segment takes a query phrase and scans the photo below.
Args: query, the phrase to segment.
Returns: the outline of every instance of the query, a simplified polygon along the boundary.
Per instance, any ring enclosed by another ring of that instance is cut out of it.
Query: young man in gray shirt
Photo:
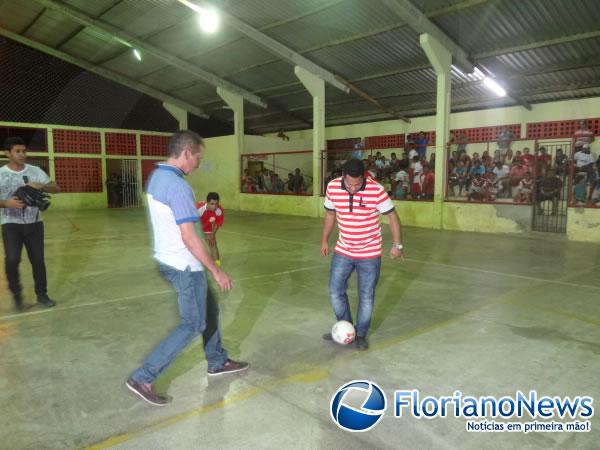
[[[46,268],[44,258],[44,227],[40,212],[37,207],[26,205],[14,195],[18,188],[25,185],[51,193],[61,192],[59,188],[42,169],[32,165],[26,164],[27,150],[24,141],[18,137],[8,137],[4,144],[5,153],[9,161],[6,165],[0,168],[0,218],[5,255],[5,269],[8,282],[17,310],[24,310],[22,291],[20,280],[19,267],[23,246],[25,246],[32,267],[36,293],[38,303],[48,307],[55,307],[55,302],[48,297],[47,290]]]

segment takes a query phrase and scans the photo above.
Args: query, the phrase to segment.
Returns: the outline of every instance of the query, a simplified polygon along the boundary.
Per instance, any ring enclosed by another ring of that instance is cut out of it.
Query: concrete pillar
[[[239,211],[240,207],[241,177],[241,156],[243,152],[244,140],[244,100],[242,96],[231,92],[217,86],[217,93],[232,110],[234,115],[234,132],[236,143],[236,147],[233,151],[233,165],[235,172],[237,174],[237,186],[234,203]]]
[[[178,121],[179,125],[179,129],[182,130],[188,129],[188,112],[180,107],[174,105],[167,102],[163,102],[163,107]]]
[[[324,80],[298,66],[295,66],[295,74],[312,96],[313,100],[313,156],[312,154],[313,181],[314,216],[318,218],[322,209],[320,196],[321,184],[321,151],[325,149],[325,84]]]
[[[452,60],[452,55],[443,45],[429,34],[425,33],[420,35],[420,43],[435,71],[437,76],[436,132],[436,154],[434,208],[435,216],[438,220],[436,224],[439,229],[443,228],[443,199],[447,177],[446,169],[447,153],[447,144],[449,137],[450,98],[451,88],[451,77],[450,73]]]

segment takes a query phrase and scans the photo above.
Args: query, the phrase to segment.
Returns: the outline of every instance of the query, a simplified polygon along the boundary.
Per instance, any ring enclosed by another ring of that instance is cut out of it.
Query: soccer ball
[[[332,328],[331,334],[334,341],[339,344],[343,345],[347,345],[353,342],[355,337],[355,330],[353,326],[350,322],[343,320],[336,322]]]

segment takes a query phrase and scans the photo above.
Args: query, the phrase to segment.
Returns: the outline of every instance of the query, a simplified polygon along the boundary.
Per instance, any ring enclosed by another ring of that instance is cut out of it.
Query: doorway
[[[539,141],[537,145],[536,162],[536,178],[533,207],[532,230],[544,232],[566,233],[569,190],[568,160],[571,156],[572,141]],[[543,192],[543,186],[552,185],[547,179],[550,175],[549,170],[553,170],[553,176],[559,180],[560,188],[555,194],[548,195]],[[551,162],[546,168],[543,163],[544,154],[549,156]],[[564,155],[564,159],[562,165],[556,158],[558,153]]]
[[[106,163],[107,171],[107,182],[108,208],[131,208],[140,206],[139,190],[137,172],[137,161],[132,159],[107,159]]]

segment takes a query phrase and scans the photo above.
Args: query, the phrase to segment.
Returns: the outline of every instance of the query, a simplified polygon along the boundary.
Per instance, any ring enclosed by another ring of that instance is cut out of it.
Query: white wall
[[[243,154],[258,153],[274,153],[287,152],[306,151],[310,152],[312,149],[312,132],[310,129],[308,139],[297,137],[286,142],[280,138],[272,136],[260,136],[248,135],[244,136],[244,141]],[[275,171],[284,182],[288,177],[288,172],[293,172],[296,168],[300,168],[302,173],[306,175],[312,176],[312,153],[306,153],[304,154],[294,154],[269,156],[264,162],[264,167],[273,170],[273,161],[275,165]],[[311,180],[304,179],[309,185]]]

